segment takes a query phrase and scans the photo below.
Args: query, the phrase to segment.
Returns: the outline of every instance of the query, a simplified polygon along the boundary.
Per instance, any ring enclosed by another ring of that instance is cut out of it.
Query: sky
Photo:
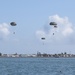
[[[14,53],[23,54],[36,54],[37,52],[46,53],[52,54],[57,53],[65,52],[75,54],[75,9],[75,0],[10,0],[0,0],[0,52],[6,54],[4,53],[10,54]],[[49,24],[51,23],[49,22],[56,22],[57,24],[57,28],[55,28]],[[11,26],[10,23],[12,22],[16,22],[17,25],[15,26]],[[40,39],[43,37],[46,39],[44,40]],[[15,34],[12,33],[15,32]],[[54,32],[54,36],[53,34]]]

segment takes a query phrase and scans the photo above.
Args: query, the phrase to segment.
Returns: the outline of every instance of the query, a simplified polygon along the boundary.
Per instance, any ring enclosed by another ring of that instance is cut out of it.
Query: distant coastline
[[[4,54],[0,53],[0,58],[6,57],[7,58],[33,58],[31,57],[36,58],[45,58],[43,57],[50,58],[75,58],[75,54],[68,54],[67,52],[56,54],[51,54],[43,53],[43,54],[39,52],[36,53],[38,54],[16,54],[18,53],[12,54]]]

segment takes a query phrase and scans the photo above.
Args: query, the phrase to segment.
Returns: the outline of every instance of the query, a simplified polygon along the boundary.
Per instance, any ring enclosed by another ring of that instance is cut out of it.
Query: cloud
[[[9,29],[9,25],[5,23],[1,23],[3,24],[0,24],[0,40],[1,40],[7,37],[10,33]]]
[[[73,24],[69,21],[68,17],[65,17],[63,18],[58,15],[52,15],[54,16],[49,16],[49,18],[48,22],[44,27],[42,30],[38,30],[37,29],[36,34],[38,38],[45,37],[47,42],[54,43],[52,44],[56,43],[59,44],[57,43],[62,44],[69,44],[73,43],[71,42],[72,40],[74,44],[75,42],[75,28]],[[56,22],[58,27],[56,28],[52,27],[54,26],[49,25],[50,22]],[[53,34],[54,32],[54,36]]]

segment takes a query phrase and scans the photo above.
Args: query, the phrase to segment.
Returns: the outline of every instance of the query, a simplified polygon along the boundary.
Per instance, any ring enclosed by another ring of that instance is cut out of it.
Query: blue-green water
[[[75,58],[0,58],[0,75],[75,75]]]

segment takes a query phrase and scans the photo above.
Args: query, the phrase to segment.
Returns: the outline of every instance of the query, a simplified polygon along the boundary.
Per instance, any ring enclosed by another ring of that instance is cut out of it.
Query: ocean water
[[[0,58],[0,75],[75,75],[75,58]]]

